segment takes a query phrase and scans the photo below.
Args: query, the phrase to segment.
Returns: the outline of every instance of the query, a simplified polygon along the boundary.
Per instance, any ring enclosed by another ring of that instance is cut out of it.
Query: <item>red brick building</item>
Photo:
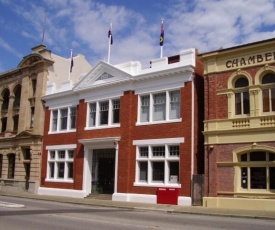
[[[202,77],[203,67],[196,54],[196,49],[183,50],[179,55],[152,60],[148,69],[141,69],[140,62],[131,62],[113,66],[101,61],[71,89],[61,90],[47,95],[43,97],[46,107],[44,137],[42,159],[41,184],[38,193],[43,194],[79,197],[85,197],[90,194],[112,194],[112,199],[118,201],[128,201],[157,203],[157,188],[176,188],[179,192],[178,205],[191,205],[191,179],[194,174],[203,174],[203,141],[202,137],[203,107],[203,81]]]
[[[204,63],[205,111],[204,131],[205,147],[205,189],[204,206],[212,207],[252,209],[274,210],[275,174],[275,39],[262,41],[214,51],[200,55]]]

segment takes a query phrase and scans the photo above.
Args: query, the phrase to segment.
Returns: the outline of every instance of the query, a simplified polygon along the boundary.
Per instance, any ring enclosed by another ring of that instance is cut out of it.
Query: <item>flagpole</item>
[[[161,19],[162,23],[161,28],[161,34],[160,38],[164,39],[164,32],[163,25],[164,19]],[[163,56],[163,39],[162,41],[162,45],[160,47],[160,58],[164,57]]]
[[[110,63],[110,59],[111,47],[112,33],[112,23],[110,23],[109,35],[108,33],[109,37],[109,41],[108,52],[108,63]]]
[[[71,76],[72,64],[72,60],[73,56],[72,58],[73,52],[72,48],[71,51],[69,66],[69,75],[68,80],[70,81],[71,80]]]
[[[46,23],[47,15],[47,10],[45,10],[45,16],[43,29],[42,38],[42,46],[44,44],[45,32]]]

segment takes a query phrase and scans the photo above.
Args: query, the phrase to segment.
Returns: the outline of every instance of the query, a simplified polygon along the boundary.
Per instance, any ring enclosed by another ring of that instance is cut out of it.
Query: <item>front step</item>
[[[105,200],[112,200],[112,195],[110,194],[92,194],[92,193],[90,194],[84,198],[90,199]]]

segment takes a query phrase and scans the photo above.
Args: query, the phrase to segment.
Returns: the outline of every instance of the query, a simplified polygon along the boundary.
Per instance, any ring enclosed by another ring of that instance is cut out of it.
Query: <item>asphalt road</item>
[[[268,229],[275,229],[275,220],[251,219],[226,217],[208,216],[180,214],[170,214],[166,212],[138,210],[81,205],[54,202],[28,199],[9,197],[0,197],[0,201],[16,203],[25,205],[25,208],[14,208],[0,207],[0,230],[19,230],[23,229],[30,230],[52,230],[56,229],[61,230],[68,230],[72,229],[83,230],[111,230],[122,230],[129,229],[133,230],[148,229],[169,229],[173,230],[178,229],[185,230],[232,229],[247,229],[251,230]]]

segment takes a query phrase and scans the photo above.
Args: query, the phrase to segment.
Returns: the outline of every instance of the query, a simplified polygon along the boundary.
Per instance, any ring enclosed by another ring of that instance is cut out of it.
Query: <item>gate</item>
[[[195,206],[202,206],[203,202],[204,190],[204,175],[202,174],[198,174],[200,175],[193,175],[192,180],[192,205]]]

